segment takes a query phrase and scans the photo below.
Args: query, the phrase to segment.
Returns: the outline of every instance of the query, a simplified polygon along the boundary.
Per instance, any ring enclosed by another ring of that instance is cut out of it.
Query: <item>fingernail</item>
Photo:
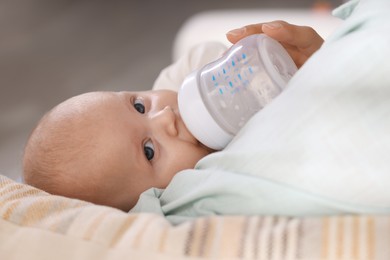
[[[281,28],[282,26],[280,23],[276,22],[269,22],[271,23],[266,23],[262,26],[264,26],[269,29],[273,30]]]
[[[228,32],[227,34],[234,36],[239,36],[244,34],[246,30],[246,28],[244,27],[236,29],[235,29]]]

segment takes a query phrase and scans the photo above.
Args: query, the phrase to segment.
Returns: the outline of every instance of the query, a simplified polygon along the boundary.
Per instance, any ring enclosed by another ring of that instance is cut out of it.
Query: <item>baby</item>
[[[86,200],[98,204],[107,205],[127,211],[136,203],[139,194],[151,187],[165,188],[174,174],[183,169],[193,168],[196,162],[211,151],[196,140],[186,128],[178,112],[176,92],[168,90],[142,92],[96,92],[83,94],[72,98],[62,103],[45,115],[32,134],[25,149],[24,166],[24,175],[25,181],[50,193]]]
[[[23,161],[24,178],[25,182],[50,193],[84,200],[128,211],[135,205],[141,193],[152,187],[165,188],[177,172],[186,169],[193,168],[200,159],[213,151],[198,142],[187,129],[178,113],[177,92],[170,90],[154,90],[143,92],[95,92],[83,94],[69,99],[55,107],[44,116],[32,133],[26,145]],[[322,45],[322,38],[309,27],[295,26],[279,20],[271,23],[251,25],[231,31],[227,37],[233,43],[246,36],[256,33],[265,33],[282,43],[299,66]]]

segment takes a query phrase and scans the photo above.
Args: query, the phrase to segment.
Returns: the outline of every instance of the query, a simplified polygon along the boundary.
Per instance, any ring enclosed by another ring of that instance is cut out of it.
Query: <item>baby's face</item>
[[[211,152],[211,151],[198,142],[186,128],[178,112],[177,95],[174,91],[148,91],[146,92],[96,92],[84,94],[73,98],[63,103],[59,110],[63,117],[75,117],[80,124],[73,130],[75,138],[86,140],[87,144],[79,144],[84,147],[81,166],[83,168],[75,177],[88,188],[88,182],[94,180],[98,189],[93,191],[93,202],[128,210],[134,205],[142,192],[152,187],[165,188],[177,172],[184,169],[193,168],[198,160]]]

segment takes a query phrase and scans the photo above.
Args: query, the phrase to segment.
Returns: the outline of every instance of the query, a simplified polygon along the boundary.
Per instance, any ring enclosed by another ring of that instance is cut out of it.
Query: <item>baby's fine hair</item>
[[[83,190],[83,187],[80,187],[76,178],[77,164],[81,163],[86,142],[83,142],[72,135],[72,124],[67,122],[61,122],[56,119],[59,122],[54,122],[50,111],[44,115],[30,135],[24,150],[23,161],[23,179],[25,183],[55,195],[69,196],[64,187],[73,187],[74,190]]]

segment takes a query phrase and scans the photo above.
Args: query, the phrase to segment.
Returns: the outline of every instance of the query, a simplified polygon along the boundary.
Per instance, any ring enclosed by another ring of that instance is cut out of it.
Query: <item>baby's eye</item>
[[[143,114],[145,113],[145,107],[143,101],[144,100],[139,99],[135,99],[133,105],[136,110],[140,113]]]
[[[150,140],[148,141],[144,144],[144,153],[147,159],[147,160],[151,161],[154,157],[154,146],[153,144]]]

